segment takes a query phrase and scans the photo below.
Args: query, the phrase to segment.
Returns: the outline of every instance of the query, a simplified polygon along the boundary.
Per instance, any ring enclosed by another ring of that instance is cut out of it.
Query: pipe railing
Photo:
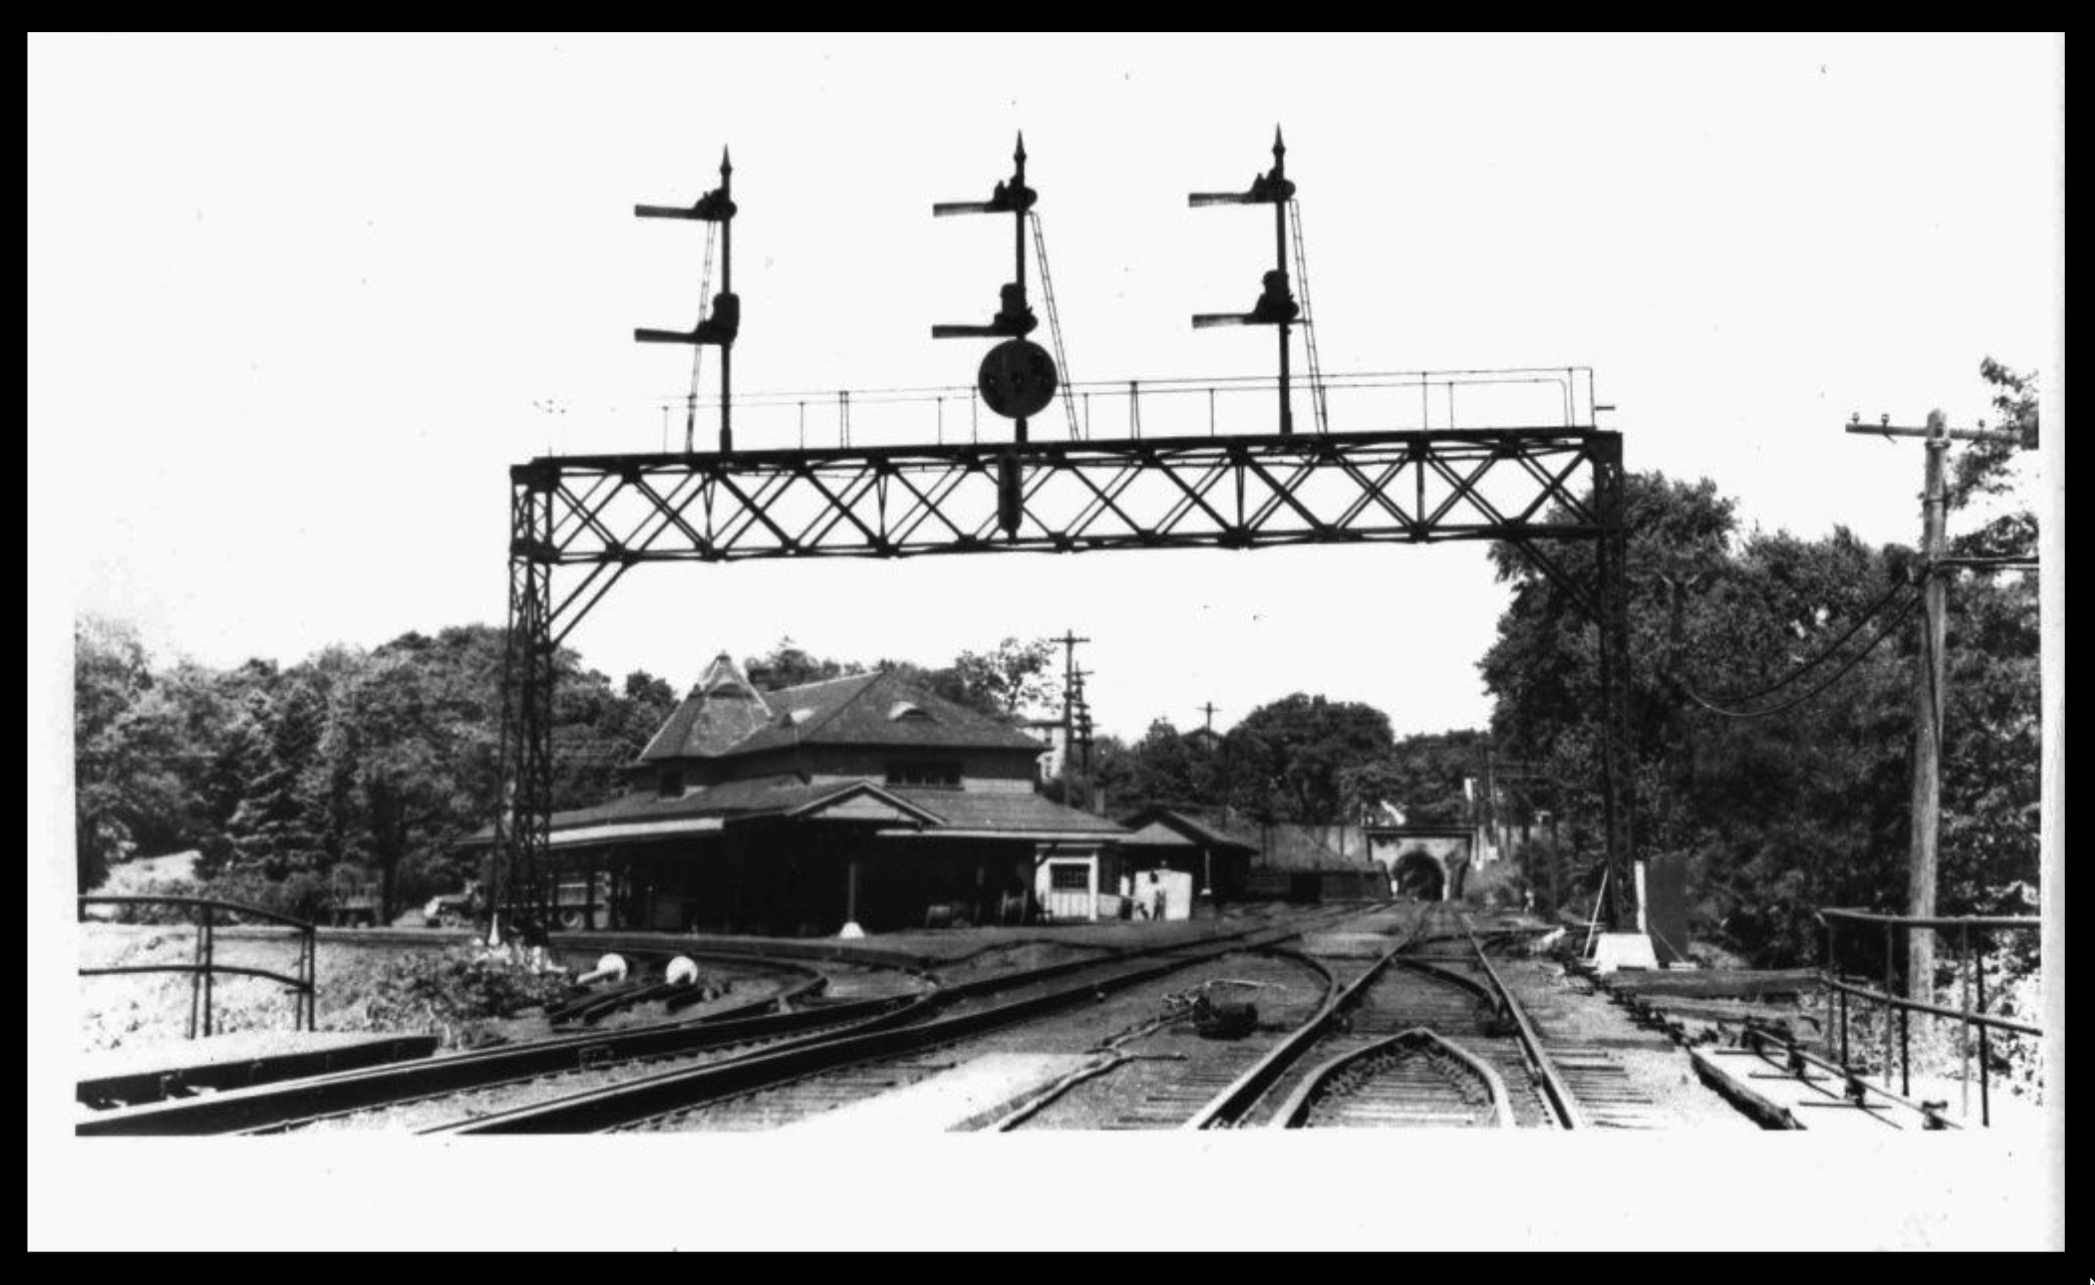
[[[1958,917],[1913,917],[1831,908],[1816,913],[1826,930],[1826,949],[1821,974],[1827,1005],[1826,1029],[1838,1031],[1839,1062],[1843,1069],[1852,1066],[1850,1039],[1850,998],[1884,1010],[1882,1070],[1887,1082],[1895,1061],[1899,1069],[1901,1094],[1911,1095],[1911,1013],[1957,1022],[1962,1114],[1969,1116],[1973,1035],[1976,1031],[1981,1124],[1990,1127],[1991,1033],[2040,1038],[2045,1032],[2039,1026],[1986,1012],[1987,999],[1983,957],[1992,935],[2039,931],[2041,921],[2035,917],[1970,916]],[[1898,995],[1896,967],[1907,935],[1916,930],[1940,932],[1954,940],[1959,1002],[1955,1007]],[[1882,931],[1882,989],[1874,989],[1844,974],[1841,928]]]
[[[1592,429],[1598,412],[1591,367],[1568,366],[1336,373],[1321,382],[1334,430],[1465,430],[1509,427]],[[981,412],[979,393],[972,385],[736,393],[734,400],[738,447],[752,449],[1001,441],[1011,430],[1006,421]],[[1085,381],[1068,385],[1078,437],[1084,440],[1178,436],[1213,436],[1274,433],[1273,398],[1278,382],[1272,375]],[[593,442],[621,421],[640,432],[638,441],[668,454],[678,445],[688,397],[679,394],[609,409],[587,420]],[[1035,436],[1053,438],[1060,420],[1043,416]],[[701,397],[697,410],[718,405]]]
[[[197,933],[190,962],[79,968],[79,977],[165,973],[188,974],[191,978],[191,1000],[187,1038],[208,1037],[214,1033],[214,985],[217,975],[249,976],[282,983],[295,994],[293,1030],[316,1030],[316,931],[313,923],[241,903],[189,896],[92,894],[78,896],[78,915],[84,923],[90,906],[170,906],[193,912]],[[216,925],[221,914],[293,928],[299,936],[295,975],[239,965],[219,964],[216,959]]]

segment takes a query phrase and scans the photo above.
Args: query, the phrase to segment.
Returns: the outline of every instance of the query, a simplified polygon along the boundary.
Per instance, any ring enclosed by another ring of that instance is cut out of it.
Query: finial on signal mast
[[[1276,123],[1275,135],[1272,150],[1277,166],[1283,164],[1283,158],[1286,150],[1280,125]]]
[[[733,172],[728,149],[724,144],[720,167],[720,172],[724,178]]]
[[[1027,158],[1023,140],[1023,131],[1017,131],[1014,159],[1021,167]]]

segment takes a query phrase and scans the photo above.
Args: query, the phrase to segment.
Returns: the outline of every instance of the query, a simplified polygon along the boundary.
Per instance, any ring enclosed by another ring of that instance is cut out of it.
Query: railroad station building
[[[554,865],[567,877],[593,874],[608,904],[610,925],[657,930],[813,935],[922,928],[933,924],[1092,919],[1108,906],[1119,877],[1117,843],[1127,831],[1102,817],[1059,804],[1037,793],[1040,741],[884,671],[762,692],[722,653],[627,769],[626,793],[601,805],[554,815],[550,840]]]

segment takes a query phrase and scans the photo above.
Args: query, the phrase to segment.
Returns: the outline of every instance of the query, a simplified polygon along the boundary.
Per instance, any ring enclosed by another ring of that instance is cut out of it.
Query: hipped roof
[[[736,756],[804,745],[890,746],[941,749],[995,749],[1039,753],[1047,747],[1032,737],[906,681],[893,671],[854,675],[760,693],[723,653],[640,753],[641,763]]]

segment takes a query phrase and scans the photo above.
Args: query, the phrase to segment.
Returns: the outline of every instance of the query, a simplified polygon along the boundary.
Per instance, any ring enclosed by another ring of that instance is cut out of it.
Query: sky
[[[1713,478],[1751,526],[1912,541],[1921,452],[1840,431],[1852,411],[1917,424],[1932,406],[1965,424],[1988,414],[1979,359],[2046,367],[2060,335],[2063,47],[2052,38],[792,38],[32,38],[28,62],[28,375],[32,601],[59,635],[75,610],[131,620],[158,654],[224,665],[504,616],[507,465],[543,452],[656,451],[689,372],[686,350],[634,345],[631,328],[691,324],[703,239],[696,225],[634,220],[634,202],[687,204],[712,184],[723,145],[736,162],[737,388],[743,392],[966,384],[981,345],[931,341],[932,322],[985,320],[1009,271],[1008,223],[930,218],[932,201],[986,197],[1023,128],[1075,379],[1269,375],[1270,332],[1192,331],[1189,313],[1247,308],[1272,250],[1262,212],[1187,209],[1186,192],[1244,188],[1282,125],[1303,214],[1326,371],[1589,366],[1633,468]],[[816,654],[943,663],[960,650],[1076,629],[1099,728],[1133,736],[1159,716],[1192,727],[1212,700],[1220,727],[1295,689],[1377,704],[1402,733],[1482,724],[1490,710],[1476,667],[1507,603],[1479,545],[639,568],[570,639],[590,665],[616,675],[641,667],[685,686],[717,650],[749,657],[788,635]],[[790,445],[797,427],[750,413],[739,445]],[[1333,428],[1394,426],[1336,404]]]

